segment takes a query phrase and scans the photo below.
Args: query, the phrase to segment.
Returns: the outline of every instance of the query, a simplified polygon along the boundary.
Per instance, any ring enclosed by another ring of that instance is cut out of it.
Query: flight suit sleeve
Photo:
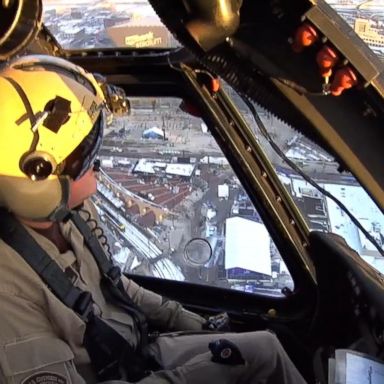
[[[203,325],[206,321],[204,318],[192,312],[187,310],[179,303],[175,301],[166,299],[152,291],[145,289],[126,277],[124,275],[122,280],[127,293],[143,312],[151,323],[163,330],[173,331],[194,330],[201,330]]]
[[[77,373],[74,363],[74,355],[69,345],[59,338],[54,332],[48,318],[44,314],[43,309],[24,299],[14,295],[5,295],[0,293],[2,308],[0,315],[0,382],[6,384],[29,384],[44,383],[67,384],[85,384],[84,379]]]

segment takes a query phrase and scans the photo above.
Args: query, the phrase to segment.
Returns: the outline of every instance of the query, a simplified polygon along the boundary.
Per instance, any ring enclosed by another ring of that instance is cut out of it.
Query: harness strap
[[[90,357],[99,381],[102,382],[112,380],[123,380],[131,382],[135,382],[140,380],[149,374],[149,369],[153,367],[153,362],[149,357],[145,358],[126,342],[122,342],[122,337],[117,331],[98,316],[94,316],[87,325],[84,340],[84,345]]]
[[[144,316],[129,297],[125,291],[120,278],[120,270],[115,268],[107,258],[99,242],[95,243],[95,237],[81,217],[76,220],[91,252],[94,256],[102,274],[101,287],[106,300],[113,303],[133,316],[139,327],[140,333],[140,342],[136,351],[125,338],[104,321],[94,314],[92,295],[88,292],[74,286],[66,274],[44,250],[13,215],[4,209],[0,209],[0,238],[18,253],[39,276],[60,301],[79,315],[86,324],[86,330],[84,338],[84,345],[91,359],[92,364],[100,380],[126,379],[134,383],[147,375],[146,366],[150,362],[144,354],[144,348],[147,342],[147,324]]]
[[[134,318],[140,334],[140,350],[144,350],[144,348],[148,343],[148,326],[146,318],[141,310],[133,301],[126,292],[121,279],[121,271],[119,267],[113,265],[107,256],[103,248],[95,235],[80,214],[76,212],[72,214],[71,219],[82,235],[87,246],[91,252],[96,262],[103,277],[101,286],[103,294],[106,300],[111,302],[122,308]]]
[[[0,237],[24,259],[28,264],[41,278],[44,282],[63,303],[81,316],[83,320],[86,320],[92,305],[92,298],[90,292],[85,292],[73,285],[66,275],[57,264],[40,246],[24,227],[12,214],[1,208],[0,233]]]

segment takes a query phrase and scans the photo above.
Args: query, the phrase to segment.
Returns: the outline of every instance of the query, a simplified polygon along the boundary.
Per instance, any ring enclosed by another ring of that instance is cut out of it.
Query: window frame
[[[222,89],[217,93],[211,95],[203,81],[196,75],[206,70],[194,61],[188,65],[181,64],[189,55],[183,50],[176,52],[165,50],[160,54],[150,54],[142,52],[132,56],[130,52],[119,52],[115,55],[108,51],[104,53],[95,51],[84,54],[73,52],[68,56],[70,60],[92,72],[100,72],[112,83],[124,88],[128,97],[177,97],[193,101],[201,111],[203,120],[209,127],[214,137],[259,213],[279,251],[294,281],[295,290],[291,296],[312,295],[316,283],[316,279],[308,248],[308,229],[300,213],[277,176],[273,168],[258,143],[253,131],[249,128],[237,109]],[[263,297],[256,294],[250,296]],[[279,300],[286,300],[284,296]],[[210,288],[204,285],[204,289]]]

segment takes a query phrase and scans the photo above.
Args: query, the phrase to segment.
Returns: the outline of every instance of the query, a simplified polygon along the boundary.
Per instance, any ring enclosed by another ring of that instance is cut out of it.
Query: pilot
[[[290,383],[299,384],[305,382],[274,335],[267,331],[237,334],[220,332],[226,322],[225,316],[208,320],[183,308],[180,304],[143,288],[121,274],[112,263],[97,221],[97,213],[89,198],[96,193],[96,157],[102,138],[106,107],[105,96],[94,76],[65,60],[46,56],[25,56],[12,61],[0,69],[0,104],[1,108],[0,149],[0,382],[18,384],[48,384],[113,383],[139,382],[144,384],[157,383]]]

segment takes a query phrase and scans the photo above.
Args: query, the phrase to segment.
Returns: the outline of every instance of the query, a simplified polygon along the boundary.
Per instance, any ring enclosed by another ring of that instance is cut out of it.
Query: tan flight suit
[[[24,260],[0,239],[0,383],[25,384],[73,384],[96,383],[88,354],[82,344],[86,324],[71,310],[59,301]],[[149,348],[151,353],[166,370],[156,372],[139,382],[143,384],[162,383],[211,383],[291,383],[300,384],[304,382],[275,337],[270,332],[254,332],[243,334],[224,334],[225,338],[233,341],[240,349],[247,364],[240,366],[227,366],[211,362],[211,354],[208,349],[208,342],[224,336],[215,334],[187,335],[168,334],[160,337]],[[137,344],[137,334],[132,318],[117,307],[106,303],[99,287],[100,273],[92,255],[84,245],[82,236],[72,222],[61,224],[62,233],[71,245],[73,250],[61,254],[53,243],[33,230],[27,229],[38,243],[57,263],[64,270],[70,268],[75,285],[92,293],[96,313],[122,332],[133,344]],[[140,287],[132,281],[124,277],[124,284],[128,293],[149,319],[163,329],[200,331],[204,318],[183,309],[177,302],[163,300],[161,296]],[[109,384],[123,382],[110,380]]]

